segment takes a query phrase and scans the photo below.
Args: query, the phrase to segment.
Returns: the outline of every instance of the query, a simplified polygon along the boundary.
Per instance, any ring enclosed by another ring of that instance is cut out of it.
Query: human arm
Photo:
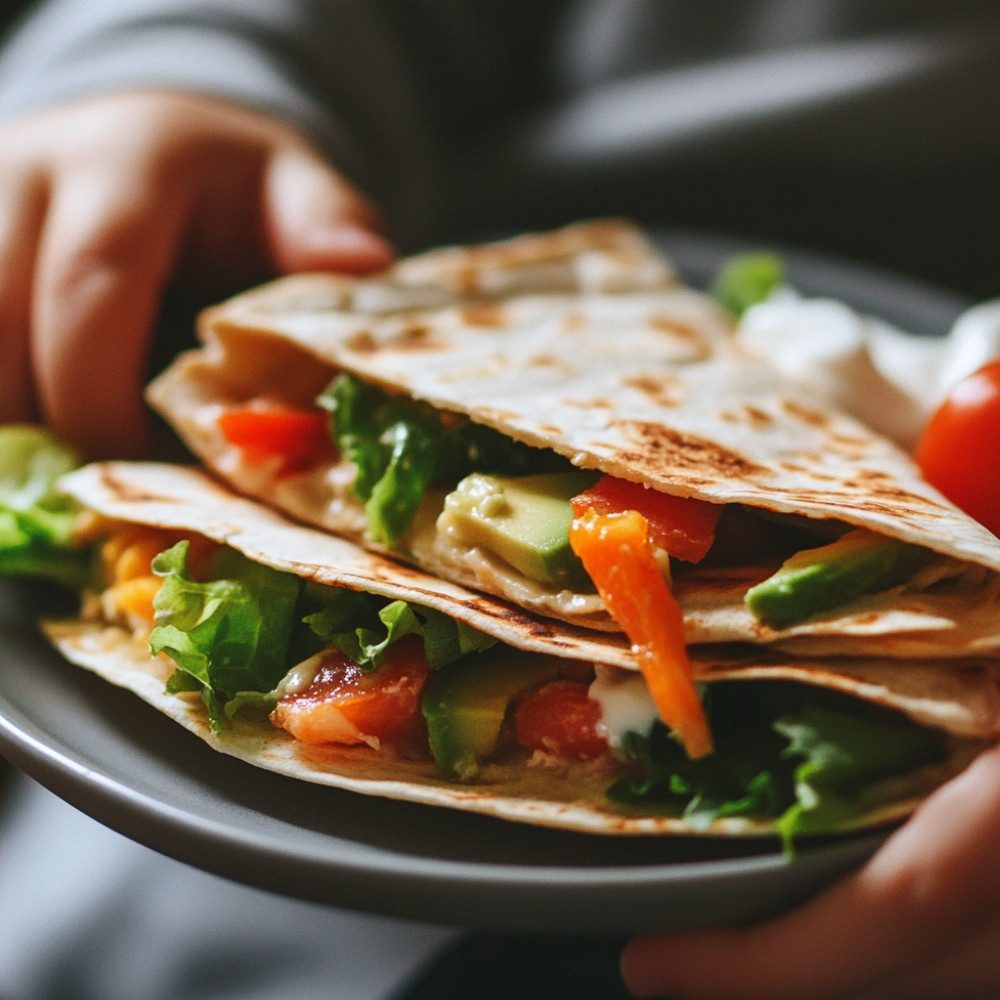
[[[42,419],[89,455],[135,455],[148,450],[149,426],[140,401],[152,333],[167,285],[182,280],[205,295],[229,292],[269,273],[318,268],[366,272],[386,265],[393,255],[389,243],[377,233],[375,209],[294,128],[228,102],[191,94],[151,91],[99,97],[12,122],[0,130],[5,155],[0,163],[0,389],[0,422]]]
[[[312,268],[368,271],[388,264],[393,248],[373,230],[377,202],[395,241],[419,230],[419,218],[433,216],[441,198],[446,127],[467,115],[470,96],[490,88],[453,85],[471,79],[473,59],[449,69],[453,86],[426,78],[408,53],[413,24],[393,3],[320,3],[301,0],[252,5],[226,0],[208,5],[179,0],[125,0],[97,6],[88,0],[60,0],[41,6],[0,59],[0,330],[0,420],[43,419],[90,455],[135,455],[147,449],[148,429],[139,397],[153,328],[168,288],[194,286],[203,302],[279,272]],[[434,64],[439,75],[462,45],[439,42]],[[457,95],[447,107],[434,100],[443,89]]]
[[[621,971],[630,990],[638,997],[668,996],[689,1000],[835,1000],[975,1000],[1000,994],[1000,760],[1000,745],[983,752],[966,771],[936,793],[861,869],[794,911],[758,925],[638,937],[626,946]]]

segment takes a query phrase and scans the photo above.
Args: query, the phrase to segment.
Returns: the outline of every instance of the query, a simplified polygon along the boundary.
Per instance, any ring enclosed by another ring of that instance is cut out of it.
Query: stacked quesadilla
[[[228,752],[309,780],[552,825],[605,832],[843,830],[904,815],[1000,730],[1000,542],[923,482],[909,457],[856,421],[821,404],[738,344],[730,317],[706,296],[685,286],[644,235],[629,224],[602,221],[471,248],[445,248],[407,259],[373,278],[310,274],[280,280],[206,311],[200,323],[202,346],[183,356],[150,386],[149,398],[230,494],[200,472],[151,466],[98,466],[68,477],[64,487],[94,514],[110,579],[80,621],[52,627],[67,655],[142,694]],[[343,710],[344,671],[352,672],[347,701],[381,688],[412,694],[404,725],[384,731]]]
[[[277,281],[206,312],[200,331],[205,345],[183,356],[150,387],[149,397],[204,463],[242,493],[260,498],[297,518],[544,616],[598,630],[621,630],[567,542],[575,497],[607,509],[666,498],[661,518],[681,525],[662,545],[689,643],[744,641],[823,655],[944,656],[999,652],[1000,541],[925,484],[909,456],[859,423],[811,398],[761,358],[746,355],[732,334],[732,320],[706,296],[682,285],[652,244],[626,223],[601,222],[479,247],[437,250],[404,261],[372,279],[310,274]],[[820,581],[810,596],[784,582],[756,591],[787,560],[836,562],[841,555],[850,568],[867,559],[870,572],[840,573],[827,590]],[[552,525],[539,542],[525,535],[524,522]]]
[[[851,829],[902,818],[994,737],[1000,720],[1000,689],[994,662],[968,659],[944,671],[937,661],[824,661],[750,647],[704,646],[692,651],[691,662],[716,740],[714,753],[693,761],[660,720],[631,652],[615,635],[534,618],[491,596],[476,593],[291,521],[224,488],[200,470],[172,465],[116,463],[87,466],[62,478],[62,488],[84,511],[79,536],[99,551],[103,582],[73,619],[45,623],[49,636],[67,658],[135,693],[225,753],[289,776],[358,792],[461,809],[535,824],[603,834],[781,834],[788,844],[803,833]]]

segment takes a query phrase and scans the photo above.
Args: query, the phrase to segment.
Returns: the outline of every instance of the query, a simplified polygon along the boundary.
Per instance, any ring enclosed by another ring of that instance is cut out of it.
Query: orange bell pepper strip
[[[687,652],[681,609],[663,576],[653,551],[647,519],[635,509],[603,515],[591,510],[573,520],[570,530],[571,547],[581,560],[610,613],[629,638],[653,700],[664,723],[678,736],[692,760],[711,754],[713,747],[710,730],[693,679],[693,672]]]

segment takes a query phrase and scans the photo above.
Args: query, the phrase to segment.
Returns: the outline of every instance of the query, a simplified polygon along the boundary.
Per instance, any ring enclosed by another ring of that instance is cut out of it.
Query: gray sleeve
[[[530,10],[552,7],[523,0],[426,0],[48,0],[15,33],[0,59],[0,121],[83,97],[143,87],[170,87],[228,98],[297,123],[351,177],[381,202],[391,218],[433,213],[453,146],[493,117],[507,112],[528,81],[531,29],[540,18]]]

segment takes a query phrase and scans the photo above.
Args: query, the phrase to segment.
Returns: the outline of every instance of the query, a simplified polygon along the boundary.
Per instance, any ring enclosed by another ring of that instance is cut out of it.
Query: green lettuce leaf
[[[775,721],[773,728],[789,741],[784,756],[798,761],[794,774],[796,801],[780,818],[778,825],[787,846],[798,834],[837,829],[858,818],[866,805],[864,791],[877,781],[943,759],[943,744],[939,733],[915,725],[896,715],[849,710],[822,704],[806,704],[798,711],[784,715]]]
[[[78,466],[79,460],[76,454],[43,428],[30,425],[8,425],[0,427],[0,575],[39,577],[77,589],[89,582],[91,574],[89,554],[73,542],[73,529],[78,513],[77,504],[57,489],[58,478]]]
[[[216,556],[212,581],[193,581],[187,565],[189,543],[183,540],[153,559],[153,571],[164,578],[154,602],[156,623],[149,640],[152,653],[166,652],[179,666],[168,682],[169,692],[201,691],[216,732],[244,707],[266,712],[275,704],[277,687],[290,669],[332,643],[366,670],[378,670],[390,646],[409,634],[421,637],[430,664],[434,669],[495,644],[496,640],[435,611],[401,601],[388,602],[377,595],[302,581],[296,576],[252,562],[234,550],[225,548]]]
[[[430,485],[453,484],[472,471],[495,472],[513,475],[553,470],[570,464],[555,453],[520,443],[489,427],[464,420],[446,420],[432,408],[388,393],[342,372],[331,384],[317,402],[331,413],[333,434],[342,453],[358,467],[354,491],[364,502],[371,537],[389,547],[396,545],[412,523]]]
[[[665,814],[687,818],[696,829],[722,817],[740,815],[774,822],[787,854],[793,854],[796,839],[807,833],[832,833],[854,822],[872,803],[870,791],[881,779],[905,773],[943,758],[943,737],[937,732],[917,726],[895,713],[867,706],[847,696],[778,682],[743,683],[728,682],[710,686],[705,707],[717,742],[715,753],[697,761],[688,760],[676,739],[660,723],[647,735],[628,733],[624,748],[637,770],[614,784],[608,794],[614,801],[656,808]]]
[[[432,609],[398,600],[375,609],[374,599],[369,595],[327,588],[331,590],[329,605],[305,619],[314,632],[328,644],[334,644],[364,669],[373,671],[379,669],[390,646],[407,635],[417,635],[422,639],[426,656],[432,669],[438,669],[470,653],[484,650],[495,644],[498,640]],[[368,599],[363,606],[359,599]]]
[[[231,549],[223,549],[217,558],[218,578],[204,583],[192,580],[187,567],[188,541],[182,541],[153,559],[152,570],[164,579],[154,602],[156,623],[149,640],[152,653],[166,652],[177,664],[182,676],[172,679],[171,690],[201,689],[214,728],[222,726],[221,700],[244,690],[270,691],[287,672],[289,651],[301,586],[299,578],[250,561]]]

